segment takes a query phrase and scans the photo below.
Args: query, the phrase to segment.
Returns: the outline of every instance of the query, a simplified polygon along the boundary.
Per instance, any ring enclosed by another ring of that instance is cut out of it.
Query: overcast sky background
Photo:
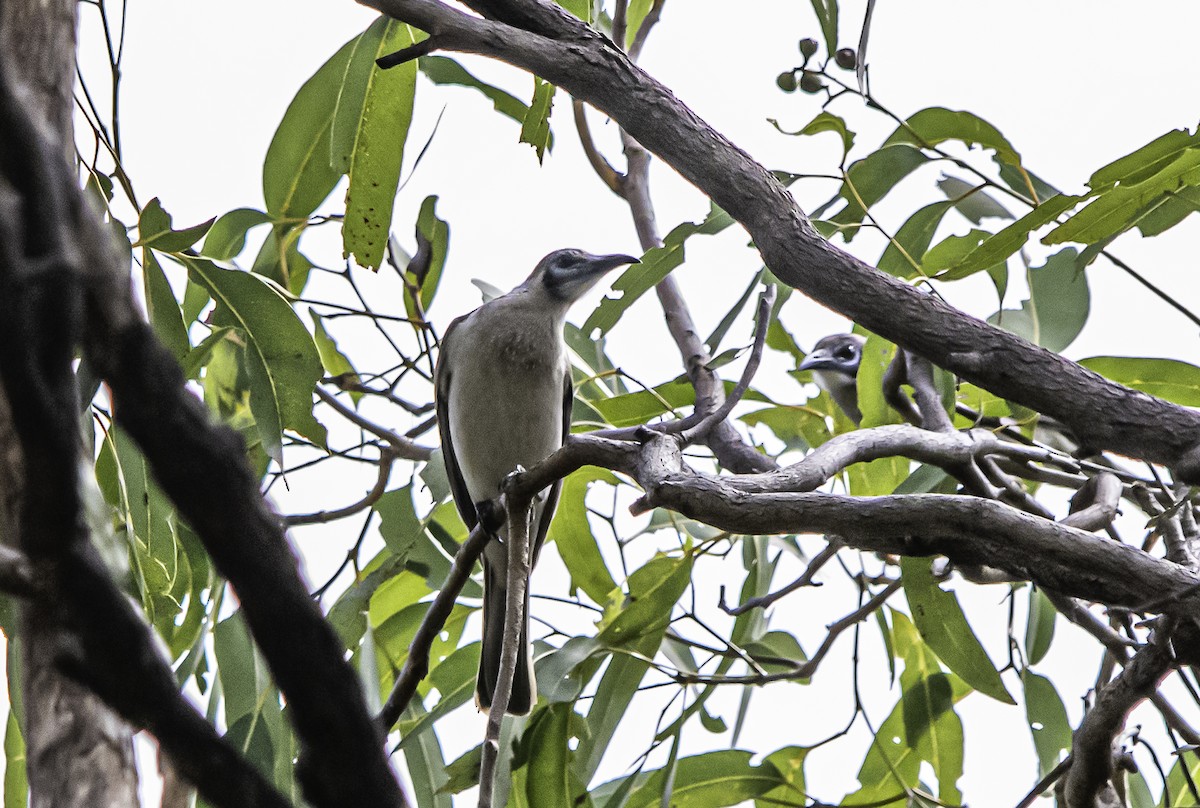
[[[1197,125],[1194,49],[1200,6],[1185,0],[1140,5],[1099,0],[1048,3],[1022,0],[1002,4],[879,0],[868,57],[875,96],[903,117],[932,105],[971,110],[996,126],[1022,154],[1026,166],[1066,192],[1078,192],[1093,170],[1168,131]],[[338,47],[369,24],[375,14],[352,3],[306,0],[132,2],[124,65],[123,128],[128,169],[144,202],[158,195],[178,225],[192,224],[237,207],[262,205],[261,164],[273,132],[295,91]],[[449,262],[431,317],[443,325],[479,303],[474,276],[506,289],[523,280],[539,257],[558,247],[577,246],[597,252],[639,252],[627,208],[592,175],[574,138],[568,99],[560,92],[555,107],[556,148],[539,168],[533,149],[517,142],[518,127],[471,90],[434,87],[421,79],[405,168],[443,115],[428,154],[397,201],[393,228],[409,246],[417,209],[427,193],[440,195],[438,212],[451,226]],[[719,3],[714,0],[671,0],[641,63],[711,124],[772,170],[827,172],[836,167],[836,137],[794,138],[779,134],[767,118],[798,129],[820,110],[820,97],[782,94],[774,85],[777,73],[799,63],[796,40],[820,34],[809,4],[800,0]],[[1197,361],[1197,330],[1103,260],[1090,269],[1093,315],[1083,335],[1065,352],[1073,358],[1104,354],[1157,355]],[[966,704],[967,772],[959,787],[977,804],[1011,804],[1023,795],[1034,775],[1016,776],[1003,765],[1008,751],[1032,768],[1032,750],[1021,712],[972,696]],[[688,242],[688,263],[677,273],[703,334],[715,325],[761,264],[739,227]],[[740,745],[766,751],[791,743],[812,743],[849,713],[847,703],[829,704],[825,689],[778,685],[755,698],[771,708],[754,711]],[[1186,305],[1200,307],[1195,279],[1198,228],[1195,218],[1149,243],[1126,235],[1112,249]],[[678,373],[678,361],[651,295],[635,306],[610,337],[610,355],[633,375],[657,383]],[[654,164],[652,188],[661,230],[704,217],[709,203],[661,163]],[[827,621],[848,610],[814,595],[781,604],[775,618],[782,625],[804,625],[805,648],[816,647]],[[849,328],[846,320],[796,295],[784,310],[784,321],[806,349],[821,335]],[[815,755],[808,771],[814,794],[833,800],[852,787],[862,752],[852,759]],[[893,232],[906,212],[939,198],[936,167],[917,174],[878,212]],[[1054,670],[1073,722],[1080,713],[1077,697],[1095,674],[1094,654],[1072,672],[1069,651],[1056,649],[1044,668]],[[533,87],[528,75],[479,58],[460,57],[470,70],[527,100]],[[847,99],[831,108],[848,116],[864,150],[879,143],[894,128]],[[484,719],[463,709],[442,736],[448,760],[477,743]],[[947,288],[948,299],[979,317],[995,311],[995,295],[983,280]],[[89,76],[103,77],[94,9],[81,5],[81,44]],[[991,608],[999,623],[977,625],[996,661],[1003,661],[1003,609]],[[315,568],[345,551],[306,535],[297,538]],[[863,3],[843,3],[841,44],[856,45]],[[834,183],[810,181],[793,188],[809,210],[835,191]],[[614,127],[593,113],[593,130],[614,161],[619,161]],[[542,591],[565,591],[562,570],[551,565],[539,574]],[[738,695],[730,691],[709,703],[732,724]],[[874,263],[883,245],[864,236],[849,249]],[[723,743],[696,728],[685,743],[685,753]],[[870,704],[874,721],[881,722],[897,696],[883,693]],[[1003,590],[975,588],[968,597],[983,606],[998,603]],[[951,214],[939,235],[966,232],[970,224]],[[820,675],[835,681],[850,670],[831,659]],[[606,761],[605,776],[621,775],[630,759]],[[730,344],[747,339],[748,322],[731,331]],[[600,292],[575,310],[581,323]],[[770,356],[761,377],[784,366]],[[1007,302],[1019,304],[1019,280]],[[800,568],[781,568],[778,582]]]

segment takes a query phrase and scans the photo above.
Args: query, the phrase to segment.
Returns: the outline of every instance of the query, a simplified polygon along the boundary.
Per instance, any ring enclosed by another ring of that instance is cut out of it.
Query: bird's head
[[[526,288],[541,288],[551,299],[569,304],[581,298],[605,274],[618,266],[638,263],[638,259],[624,254],[594,255],[578,249],[562,249],[549,254],[540,261],[524,284]]]
[[[860,363],[864,338],[856,334],[838,334],[824,337],[817,342],[812,350],[799,365],[798,369],[829,373],[837,373],[852,379],[856,376]]]

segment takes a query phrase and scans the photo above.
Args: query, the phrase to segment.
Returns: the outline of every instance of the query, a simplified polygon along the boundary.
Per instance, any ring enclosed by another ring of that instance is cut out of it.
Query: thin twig
[[[430,605],[410,644],[406,661],[378,717],[379,722],[388,732],[394,726],[407,707],[419,684],[428,672],[430,651],[453,609],[462,588],[469,579],[480,556],[492,536],[478,524],[460,548],[454,559],[449,572],[437,595]]]

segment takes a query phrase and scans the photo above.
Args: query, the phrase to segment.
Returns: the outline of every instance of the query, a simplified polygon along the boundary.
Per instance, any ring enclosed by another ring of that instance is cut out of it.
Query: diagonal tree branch
[[[614,118],[632,138],[667,162],[748,229],[770,270],[780,279],[888,339],[990,391],[1062,421],[1088,445],[1168,465],[1187,481],[1200,481],[1200,414],[1111,382],[1051,352],[958,311],[944,301],[883,274],[824,240],[814,229],[788,192],[767,170],[695,114],[605,38],[542,0],[501,0],[467,3],[502,22],[468,16],[434,0],[361,0],[367,5],[438,36],[444,48],[488,55],[533,72]]]

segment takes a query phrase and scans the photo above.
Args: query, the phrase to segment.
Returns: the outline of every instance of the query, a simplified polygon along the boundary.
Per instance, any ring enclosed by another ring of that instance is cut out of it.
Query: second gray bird
[[[866,339],[860,335],[847,333],[827,336],[819,340],[812,350],[798,366],[798,370],[811,370],[815,383],[828,394],[844,413],[857,425],[862,422],[862,414],[858,404],[856,378],[861,360],[862,347]]]
[[[562,446],[570,428],[573,391],[563,329],[568,308],[614,267],[638,262],[629,255],[596,256],[576,249],[559,250],[543,258],[523,284],[454,321],[443,336],[436,373],[436,406],[443,453],[453,497],[463,521],[472,529],[482,520],[500,539],[488,543],[483,555],[484,586],[482,651],[476,689],[476,703],[485,711],[491,707],[498,679],[506,608],[508,559],[501,513],[494,507],[504,479],[519,466],[530,468]],[[514,714],[527,714],[536,698],[528,636],[528,593],[516,669],[507,711]],[[535,562],[557,504],[560,486],[557,482],[535,502],[531,532],[531,564]]]

